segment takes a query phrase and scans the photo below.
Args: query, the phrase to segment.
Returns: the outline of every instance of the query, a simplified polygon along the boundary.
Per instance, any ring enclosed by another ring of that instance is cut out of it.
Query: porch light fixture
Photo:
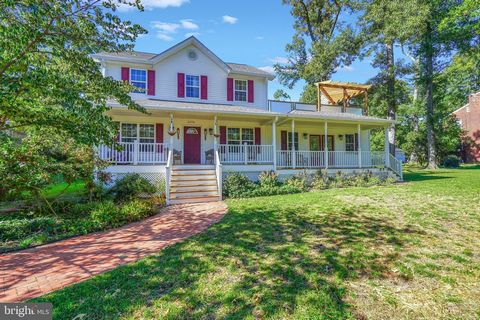
[[[180,139],[180,129],[178,128],[176,129],[177,139]]]
[[[207,130],[205,127],[204,132],[204,140],[208,139],[207,138]]]
[[[308,138],[308,134],[306,133],[305,134],[304,132],[303,137],[305,140]]]
[[[339,136],[339,140],[342,141],[344,136],[341,134]]]
[[[173,116],[171,113],[170,118],[170,123],[168,133],[170,136],[174,136],[177,132],[177,136],[179,134],[179,130],[178,127],[176,132],[174,127],[173,120]]]

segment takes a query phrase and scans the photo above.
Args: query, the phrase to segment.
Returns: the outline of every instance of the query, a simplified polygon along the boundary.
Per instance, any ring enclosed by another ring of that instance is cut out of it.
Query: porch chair
[[[214,149],[210,149],[205,151],[205,163],[208,164],[214,164]]]
[[[182,151],[174,149],[173,152],[173,164],[182,164]]]

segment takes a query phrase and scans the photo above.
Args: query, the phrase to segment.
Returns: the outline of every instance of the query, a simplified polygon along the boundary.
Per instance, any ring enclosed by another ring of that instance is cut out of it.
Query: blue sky
[[[130,20],[143,26],[150,32],[137,40],[135,50],[157,53],[162,51],[193,34],[223,60],[229,62],[245,63],[271,71],[273,63],[285,61],[286,54],[284,49],[286,44],[290,41],[293,34],[293,19],[289,13],[290,7],[281,4],[281,0],[244,0],[240,1],[218,0],[141,0],[145,7],[145,12],[123,9],[119,14],[122,18]],[[350,66],[339,69],[332,78],[336,80],[364,83],[377,73],[370,65],[370,58],[362,61],[356,61]],[[282,88],[289,93],[293,100],[298,100],[304,83],[300,81],[293,90],[283,87],[275,80],[270,82],[269,93],[270,99],[276,89]]]

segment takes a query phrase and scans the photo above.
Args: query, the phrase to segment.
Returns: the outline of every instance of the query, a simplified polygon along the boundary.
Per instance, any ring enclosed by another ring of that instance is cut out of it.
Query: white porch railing
[[[273,163],[273,145],[238,145],[220,144],[219,147],[219,155],[221,163],[230,164],[260,164]]]
[[[359,159],[359,152],[355,151],[327,151],[327,161],[325,161],[325,151],[304,151],[300,150],[294,152],[290,150],[287,151],[283,150],[281,151],[277,151],[277,166],[280,168],[293,168],[293,153],[295,153],[295,168],[326,168],[328,163],[328,168],[369,168],[385,166],[385,153],[381,151],[380,152],[372,151],[362,151]]]
[[[168,151],[169,149],[167,143],[150,143],[128,142],[129,143],[121,142],[116,144],[121,148],[117,150],[114,145],[109,146],[103,145],[98,147],[98,154],[100,159],[117,164],[162,164],[167,162]]]
[[[390,168],[399,176],[400,180],[404,181],[403,180],[403,173],[402,162],[394,157],[393,155],[389,154],[390,159],[389,160]]]
[[[220,161],[219,151],[217,150],[215,150],[215,167],[217,183],[217,189],[220,202],[222,199],[222,190],[223,184],[222,186],[223,178],[222,165]]]

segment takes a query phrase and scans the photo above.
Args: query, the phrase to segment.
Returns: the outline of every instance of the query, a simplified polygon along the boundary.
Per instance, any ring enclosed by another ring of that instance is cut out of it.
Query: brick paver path
[[[18,252],[0,255],[0,302],[17,302],[42,295],[59,289],[71,284],[80,282],[97,274],[105,272],[121,265],[135,261],[152,254],[156,253],[163,248],[200,232],[221,219],[226,211],[226,205],[221,202],[212,202],[208,203],[175,205],[163,208],[159,214],[148,219],[116,229],[77,237],[38,247]]]

